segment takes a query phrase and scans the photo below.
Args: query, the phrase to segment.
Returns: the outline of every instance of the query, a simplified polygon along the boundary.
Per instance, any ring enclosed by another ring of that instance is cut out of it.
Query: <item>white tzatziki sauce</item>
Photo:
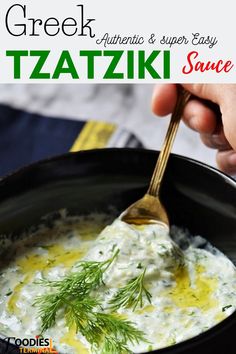
[[[1,256],[0,267],[0,332],[9,337],[32,338],[40,333],[41,323],[34,301],[37,296],[44,294],[45,290],[39,280],[45,277],[50,280],[59,280],[74,269],[75,263],[82,260],[105,261],[114,254],[114,249],[119,249],[119,254],[104,275],[103,296],[103,307],[106,308],[117,290],[139,274],[146,267],[145,286],[151,294],[151,304],[145,297],[142,308],[138,307],[134,310],[130,308],[121,308],[116,311],[133,323],[139,330],[143,331],[148,342],[141,342],[137,344],[128,343],[129,348],[133,353],[143,352],[170,346],[195,336],[214,326],[234,312],[236,308],[236,269],[232,262],[224,255],[212,247],[198,248],[205,241],[200,236],[192,237],[178,228],[173,228],[172,232],[175,242],[170,237],[167,230],[163,226],[149,225],[138,227],[129,225],[117,219],[109,226],[104,226],[110,221],[109,217],[101,214],[93,214],[83,217],[63,217],[55,222],[49,227],[41,227],[38,231],[18,242]],[[62,354],[80,354],[91,353],[90,346],[86,339],[72,328],[68,329],[63,318],[59,314],[55,326],[47,330],[43,336],[53,338],[53,346]],[[188,246],[181,252],[176,244],[180,242]]]

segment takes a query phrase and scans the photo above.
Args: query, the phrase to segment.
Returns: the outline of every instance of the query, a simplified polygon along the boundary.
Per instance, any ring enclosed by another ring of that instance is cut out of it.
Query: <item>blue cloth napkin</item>
[[[86,135],[86,143],[96,133],[98,138],[104,136],[101,131],[104,125],[99,122],[97,126],[93,124],[88,125],[89,122],[82,120],[73,120],[54,117],[47,117],[35,113],[31,113],[4,105],[0,105],[0,176],[3,176],[23,166],[38,160],[68,152],[71,148],[75,141],[78,141],[80,134],[84,129],[84,134],[81,135],[81,140],[84,141]],[[121,129],[112,127],[112,135],[107,142],[106,146],[112,147],[116,146],[121,147],[127,146],[132,147],[141,147],[142,145],[134,135]],[[91,126],[94,128],[91,131]]]

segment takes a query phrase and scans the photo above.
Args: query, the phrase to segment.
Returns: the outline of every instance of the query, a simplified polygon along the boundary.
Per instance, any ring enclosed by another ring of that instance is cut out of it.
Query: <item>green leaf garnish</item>
[[[232,307],[232,305],[226,305],[228,306],[224,306],[222,309],[222,312],[225,312],[227,309]]]
[[[145,296],[149,302],[150,304],[151,302],[151,295],[145,287],[144,284],[144,278],[146,271],[146,267],[141,274],[139,276],[132,279],[123,287],[118,290],[115,296],[111,299],[109,303],[111,306],[111,310],[116,310],[122,307],[129,307],[133,308],[134,311],[139,304],[140,308],[144,307],[143,306],[143,297]]]
[[[42,323],[42,332],[43,332],[54,325],[56,320],[56,314],[66,301],[70,303],[71,299],[77,298],[79,302],[85,298],[90,292],[98,287],[102,282],[104,272],[105,272],[117,256],[119,252],[119,249],[111,258],[103,262],[89,261],[82,261],[77,264],[78,271],[70,274],[61,280],[55,281],[51,281],[44,279],[37,282],[55,290],[51,293],[37,297],[34,303],[39,309],[39,313]]]
[[[77,332],[81,333],[91,345],[92,349],[96,354],[98,351],[102,354],[116,354],[131,353],[127,346],[128,341],[134,344],[140,341],[146,341],[143,332],[136,329],[134,324],[113,313],[105,313],[101,312],[102,307],[100,299],[91,296],[91,292],[103,284],[103,275],[118,255],[119,251],[118,249],[111,258],[103,262],[89,261],[84,261],[80,262],[76,265],[77,270],[59,281],[51,281],[44,279],[40,280],[40,283],[51,289],[51,292],[37,297],[34,304],[37,308],[42,322],[41,329],[42,334],[48,329],[55,325],[58,313],[60,310],[60,316],[64,316],[67,327],[75,327]],[[144,278],[144,271],[142,276]]]

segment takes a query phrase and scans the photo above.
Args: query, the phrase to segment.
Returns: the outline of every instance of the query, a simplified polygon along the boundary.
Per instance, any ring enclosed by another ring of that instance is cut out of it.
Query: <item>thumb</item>
[[[204,99],[209,100],[219,105],[222,97],[222,94],[224,91],[223,85],[213,84],[182,84],[183,87],[188,91],[197,97]]]

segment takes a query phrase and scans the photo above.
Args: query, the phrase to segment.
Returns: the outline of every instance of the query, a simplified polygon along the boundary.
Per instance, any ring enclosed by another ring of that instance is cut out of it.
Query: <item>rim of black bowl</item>
[[[20,173],[26,173],[30,170],[37,166],[56,161],[67,159],[73,156],[80,155],[102,154],[107,153],[109,154],[113,152],[118,153],[121,151],[125,151],[128,153],[157,154],[161,151],[157,150],[138,148],[102,148],[98,149],[84,150],[76,152],[68,152],[64,154],[56,155],[43,159],[37,161],[19,168],[7,174],[0,179],[0,189],[4,183],[18,175]],[[225,331],[230,327],[233,320],[236,320],[236,309],[233,313],[219,323],[205,331],[193,337],[173,345],[159,349],[154,350],[147,352],[154,354],[179,354],[183,351],[190,351],[197,345],[203,344],[210,339],[215,337],[223,331]],[[207,164],[198,160],[174,153],[170,153],[170,158],[178,159],[187,161],[194,165],[197,165],[205,169],[209,170],[231,184],[236,188],[236,181],[230,176],[214,167]],[[0,339],[3,340],[6,336],[0,333]],[[139,353],[141,354],[147,354],[146,353]]]
[[[75,152],[68,152],[61,154],[50,156],[46,158],[40,159],[31,163],[18,168],[0,177],[0,183],[5,180],[19,173],[24,172],[39,165],[59,160],[63,160],[68,158],[70,156],[77,155],[89,154],[118,152],[121,151],[134,152],[145,154],[158,154],[161,152],[158,150],[149,149],[141,148],[128,148],[130,147],[119,148],[113,147],[115,148],[100,148],[87,150],[83,150]],[[236,179],[214,167],[207,164],[198,160],[182,155],[174,153],[170,153],[170,158],[174,158],[187,161],[194,164],[194,165],[198,165],[212,171],[227,180],[231,182],[236,186]]]

